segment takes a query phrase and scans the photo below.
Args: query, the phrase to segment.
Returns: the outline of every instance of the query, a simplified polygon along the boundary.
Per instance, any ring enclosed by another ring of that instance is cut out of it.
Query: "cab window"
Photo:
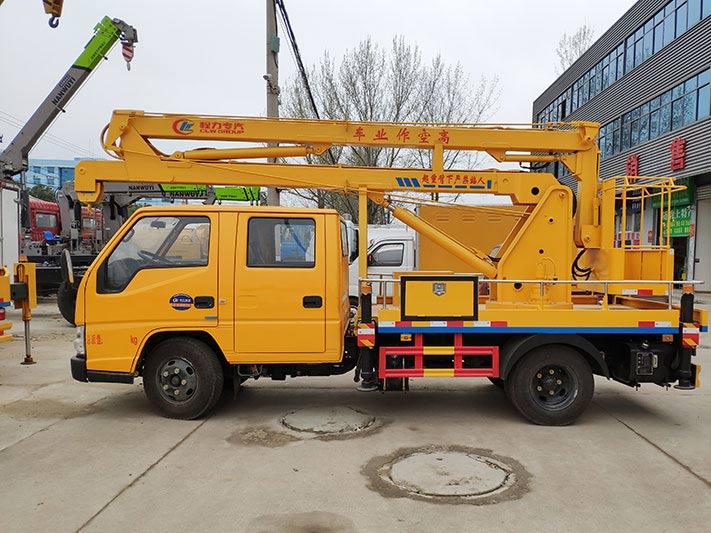
[[[208,217],[185,216],[154,216],[140,218],[125,235],[99,269],[97,293],[114,293],[123,291],[139,270],[147,269],[192,267],[207,266],[209,249],[210,221]]]
[[[39,228],[55,228],[57,225],[57,217],[55,214],[41,213],[35,213],[35,226]]]
[[[347,228],[345,223],[342,220],[340,224],[341,232],[341,244],[342,256],[347,257],[349,256],[349,245]]]
[[[383,244],[374,249],[369,255],[368,266],[389,266],[387,267],[401,266],[403,262],[404,246],[402,243],[392,243],[390,244]]]
[[[247,266],[254,268],[274,267],[285,268],[313,268],[315,264],[315,235],[316,227],[314,219],[281,218],[265,217],[252,217],[248,223],[248,237]]]

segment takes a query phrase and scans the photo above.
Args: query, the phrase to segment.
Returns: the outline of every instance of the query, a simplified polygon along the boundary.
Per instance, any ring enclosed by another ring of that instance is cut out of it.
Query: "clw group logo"
[[[172,126],[174,132],[180,135],[189,135],[193,133],[194,122],[183,119],[179,119],[174,122]]]

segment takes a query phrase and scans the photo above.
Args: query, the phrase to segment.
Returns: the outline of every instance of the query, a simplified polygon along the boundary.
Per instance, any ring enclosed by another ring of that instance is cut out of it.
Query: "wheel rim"
[[[180,404],[189,400],[194,396],[198,385],[197,375],[194,368],[191,363],[182,358],[173,358],[163,364],[157,376],[158,388],[163,398],[172,403]]]
[[[535,403],[545,409],[555,411],[564,409],[571,405],[577,396],[578,386],[577,376],[565,367],[557,365],[545,365],[538,370],[533,376],[531,383],[531,393]]]

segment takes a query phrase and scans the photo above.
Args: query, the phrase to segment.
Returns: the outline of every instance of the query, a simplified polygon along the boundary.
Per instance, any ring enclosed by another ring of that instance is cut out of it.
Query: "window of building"
[[[47,168],[46,166],[46,172],[49,174],[55,174],[56,172],[56,167],[52,166],[48,166]]]
[[[711,78],[710,71],[707,70],[698,75],[697,104],[697,118],[701,119],[709,116],[710,112],[710,80]],[[711,4],[710,0],[709,4]]]
[[[539,122],[564,120],[564,117],[557,116],[556,109],[560,104],[559,100],[564,97],[568,102],[566,112],[570,113],[581,107],[628,72],[634,69],[697,23],[711,14],[711,0],[672,0],[625,39],[620,45],[572,84],[555,102],[551,103],[538,117]]]
[[[701,8],[702,0],[687,0],[687,7],[688,27],[691,27],[695,24],[701,20]]]
[[[707,117],[711,114],[710,87],[711,71],[706,70],[667,91],[661,95],[624,114],[621,119],[617,119],[601,127],[599,138],[599,144],[602,158],[608,157],[644,142]],[[620,128],[621,120],[620,143],[615,142],[614,131]]]

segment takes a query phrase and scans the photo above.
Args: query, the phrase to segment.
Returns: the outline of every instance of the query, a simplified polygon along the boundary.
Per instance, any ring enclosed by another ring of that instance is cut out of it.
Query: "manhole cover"
[[[363,474],[370,479],[370,488],[386,497],[405,497],[447,504],[466,503],[479,505],[517,499],[528,490],[529,473],[514,459],[497,455],[488,450],[468,448],[459,446],[427,446],[429,447],[401,449],[387,456],[373,458],[363,469]]]
[[[390,478],[396,485],[410,492],[432,496],[478,496],[492,493],[505,487],[512,472],[499,462],[479,455],[453,451],[438,451],[416,453],[398,460],[391,465]]]
[[[376,421],[373,416],[360,412],[348,407],[337,406],[335,407],[312,407],[297,410],[286,415],[282,419],[282,424],[291,430],[320,434],[339,434],[359,432],[371,426]]]

